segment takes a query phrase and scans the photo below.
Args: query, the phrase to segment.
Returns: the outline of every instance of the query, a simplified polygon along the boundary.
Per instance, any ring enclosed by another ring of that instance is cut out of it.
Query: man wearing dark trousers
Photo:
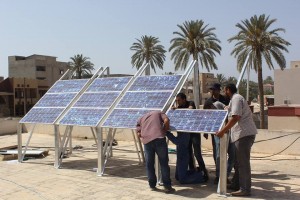
[[[203,171],[206,181],[208,178],[208,173],[202,156],[201,149],[201,139],[200,134],[196,133],[187,133],[185,134],[190,134],[189,147],[189,169],[191,170],[195,170],[197,169],[194,163],[194,157],[193,159],[194,155],[199,165],[199,171]],[[193,101],[187,101],[186,96],[184,93],[178,93],[176,97],[176,107],[173,107],[173,109],[196,109],[196,107]]]
[[[144,145],[146,163],[146,167],[149,185],[152,191],[157,190],[156,186],[157,182],[157,178],[155,172],[155,154],[157,154],[159,162],[161,167],[161,171],[162,179],[166,193],[171,193],[175,191],[175,190],[171,185],[169,161],[168,153],[168,149],[165,136],[166,136],[166,131],[170,130],[169,129],[169,119],[166,114],[159,111],[152,111],[139,118],[138,120],[136,128],[137,133],[141,140]]]
[[[216,136],[221,137],[231,128],[231,142],[234,143],[236,150],[236,159],[235,163],[236,167],[234,176],[232,180],[232,185],[237,191],[230,193],[234,196],[251,196],[251,175],[250,156],[251,148],[254,142],[257,131],[255,124],[252,117],[252,113],[249,107],[247,102],[241,95],[237,94],[237,87],[233,84],[229,84],[225,86],[225,95],[231,99],[228,107],[229,117],[229,121],[220,131],[216,132]]]
[[[216,106],[213,104],[229,106],[228,105],[229,103],[229,99],[220,94],[221,90],[221,86],[219,83],[215,83],[210,87],[211,93],[211,97],[205,101],[204,105],[204,109],[224,109],[224,107],[220,106]],[[219,179],[220,165],[220,138],[213,135],[211,135],[213,150],[213,155],[215,163],[216,169],[216,178],[215,176],[214,184],[218,184]],[[228,146],[228,151],[227,172],[227,180],[228,184],[230,182],[228,178],[229,177],[232,170],[234,164],[235,152],[234,145],[230,143]],[[208,138],[208,134],[203,134],[206,139]]]

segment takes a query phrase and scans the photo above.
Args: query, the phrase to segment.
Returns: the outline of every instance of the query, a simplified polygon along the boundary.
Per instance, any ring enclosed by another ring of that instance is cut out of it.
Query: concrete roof
[[[209,171],[210,178],[208,182],[204,184],[190,185],[180,185],[174,178],[176,155],[170,153],[170,162],[171,174],[173,185],[176,190],[175,194],[166,194],[160,190],[163,188],[159,186],[160,191],[150,191],[148,185],[146,175],[145,166],[139,165],[133,142],[127,141],[118,141],[118,146],[114,146],[113,156],[107,163],[107,168],[104,176],[100,177],[96,176],[95,168],[97,163],[97,152],[94,146],[95,141],[91,139],[73,139],[73,146],[79,145],[83,147],[82,149],[74,150],[72,155],[68,158],[64,159],[60,170],[53,167],[54,159],[54,139],[52,135],[37,134],[33,134],[30,146],[34,148],[50,149],[49,155],[44,158],[36,159],[30,159],[22,163],[18,163],[14,161],[0,161],[0,175],[1,195],[0,199],[6,200],[11,199],[45,199],[49,200],[60,199],[64,200],[87,199],[116,199],[120,200],[133,199],[145,200],[166,199],[174,200],[191,199],[241,199],[232,197],[225,198],[219,196],[216,192],[218,186],[213,184],[214,176],[214,162],[212,158],[212,152],[203,148],[203,154],[206,165]],[[264,157],[269,155],[256,154],[252,154],[251,162],[252,166],[252,196],[244,199],[299,199],[300,195],[300,158],[296,156],[287,156],[279,155],[271,157]],[[0,147],[15,145],[17,144],[16,135],[0,136]],[[29,134],[23,134],[23,138],[27,138]]]

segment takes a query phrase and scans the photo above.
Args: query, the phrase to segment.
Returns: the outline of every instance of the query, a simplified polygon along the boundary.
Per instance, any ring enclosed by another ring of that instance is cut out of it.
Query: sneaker
[[[166,194],[174,193],[176,190],[171,186],[164,186],[164,190]]]
[[[243,190],[239,190],[235,192],[232,192],[231,195],[233,196],[250,196],[251,194],[252,193]]]

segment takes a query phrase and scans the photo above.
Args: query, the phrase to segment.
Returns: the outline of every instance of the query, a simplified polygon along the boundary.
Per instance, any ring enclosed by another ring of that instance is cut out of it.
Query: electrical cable
[[[260,157],[251,157],[254,158],[266,158],[274,156],[279,154],[283,152],[294,144],[300,137],[300,136],[296,138],[292,143],[282,150],[280,152],[272,154],[272,155]]]

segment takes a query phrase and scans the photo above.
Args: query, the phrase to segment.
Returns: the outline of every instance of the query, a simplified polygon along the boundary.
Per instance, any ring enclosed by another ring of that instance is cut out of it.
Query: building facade
[[[45,80],[41,80],[26,78],[8,78],[0,82],[0,117],[13,116],[22,116],[28,112],[47,91],[49,88]]]
[[[46,82],[47,86],[51,86],[66,72],[68,68],[67,66],[67,62],[61,62],[56,60],[56,57],[51,56],[39,55],[35,54],[27,57],[21,56],[9,56],[8,59],[8,65],[9,77],[20,78],[27,78],[41,80]]]
[[[292,104],[300,104],[300,95],[299,91],[300,81],[299,76],[300,78],[300,61],[292,61],[291,64],[290,69],[283,69],[285,70],[276,69],[274,72],[274,87],[275,105]]]

